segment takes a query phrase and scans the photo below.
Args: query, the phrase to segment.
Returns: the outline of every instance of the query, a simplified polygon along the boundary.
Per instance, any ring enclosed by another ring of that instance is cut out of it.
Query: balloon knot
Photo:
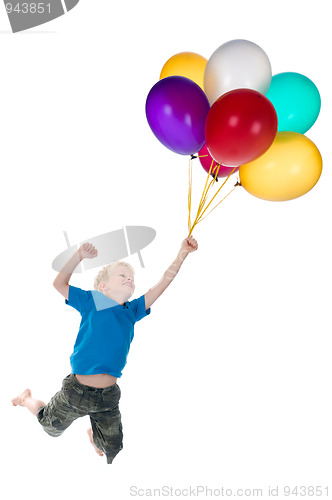
[[[241,184],[238,180],[237,182],[234,186],[234,187],[239,186],[241,186]]]
[[[199,158],[197,156],[193,155],[191,155],[191,160],[194,159]]]

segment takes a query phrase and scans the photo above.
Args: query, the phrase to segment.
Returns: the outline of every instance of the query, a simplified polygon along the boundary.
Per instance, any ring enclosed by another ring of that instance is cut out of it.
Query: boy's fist
[[[85,243],[79,248],[78,252],[81,258],[81,259],[88,258],[92,258],[97,257],[98,253],[97,249],[90,243]]]
[[[184,240],[182,244],[182,249],[188,252],[189,253],[194,251],[198,249],[198,245],[196,240],[192,237],[194,236],[190,236]]]

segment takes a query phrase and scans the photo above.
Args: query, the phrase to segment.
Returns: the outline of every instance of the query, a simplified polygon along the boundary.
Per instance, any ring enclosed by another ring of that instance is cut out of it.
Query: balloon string
[[[202,205],[203,207],[206,197],[207,193],[210,187],[211,183],[210,184],[207,189],[209,177],[210,176],[214,161],[212,159],[212,161],[207,178],[203,192],[199,205],[199,211]]]
[[[235,185],[233,189],[219,202],[218,202],[216,206],[210,210],[210,212],[203,217],[204,214],[215,198],[219,192],[226,183],[237,167],[234,167],[226,179],[217,191],[205,208],[204,207],[209,192],[216,180],[219,172],[220,166],[218,163],[213,169],[214,178],[208,186],[208,181],[213,165],[214,161],[212,161],[207,178],[201,199],[199,205],[196,217],[194,222],[191,226],[191,219],[189,214],[188,226],[189,228],[189,233],[188,237],[191,235],[194,228],[199,222],[204,219],[223,201],[224,201],[235,188],[239,184]],[[191,215],[191,205],[192,183],[192,169],[191,167],[190,175],[189,188],[190,210]]]
[[[220,165],[216,165],[213,170],[217,169],[214,179],[211,181],[209,185],[208,186],[208,181],[211,174],[211,172],[213,165],[214,161],[213,159],[208,173],[207,178],[203,192],[200,200],[196,218],[193,224],[194,225],[190,225],[189,230],[189,237],[191,234],[193,229],[198,222],[197,222],[205,204],[208,193],[215,181],[216,181],[217,175],[219,171]],[[192,186],[190,186],[190,193],[192,189]],[[191,197],[191,192],[190,195]]]
[[[199,206],[199,207],[195,221],[196,225],[198,223],[200,214],[201,214],[205,204],[209,191],[212,187],[216,181],[217,176],[219,171],[220,165],[216,165],[217,170],[214,178],[210,183],[205,193],[204,197]]]
[[[212,160],[212,161],[207,178],[207,179],[203,192],[201,199],[199,204],[198,213],[200,213],[206,201],[208,193],[212,186],[215,182],[217,175],[219,171],[220,165],[216,165],[213,169],[213,173],[216,168],[217,168],[217,170],[214,178],[209,184],[207,188],[207,186],[210,175],[212,175],[211,172],[213,166],[214,160]]]
[[[218,205],[222,202],[234,191],[236,187],[240,185],[241,184],[236,184],[230,192],[223,198],[219,201],[215,207],[211,209],[211,210],[205,217],[201,218],[200,218],[198,222],[200,222],[206,218]]]
[[[189,232],[191,229],[191,213],[192,187],[192,160],[190,157],[189,162],[189,182],[188,201],[188,226]]]
[[[217,191],[209,203],[204,210],[201,215],[203,215],[208,208],[211,204],[212,202],[218,194],[222,188],[226,183],[230,177],[235,171],[237,167],[234,167],[224,182]]]
[[[188,217],[188,221],[189,237],[190,235],[193,227],[191,224],[191,214],[192,192],[192,156],[189,160],[189,180],[188,201],[188,209],[189,213]],[[198,212],[197,216],[198,216],[205,202],[206,197],[205,193],[206,187],[208,183],[210,173],[213,165],[213,161],[212,160],[211,166],[209,170],[209,172],[203,192],[199,205]],[[197,217],[196,218],[194,224],[194,226],[197,218]],[[210,187],[209,185],[208,190]]]

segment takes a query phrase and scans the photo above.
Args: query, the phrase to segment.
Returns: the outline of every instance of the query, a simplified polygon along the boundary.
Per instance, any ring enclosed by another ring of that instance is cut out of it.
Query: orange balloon
[[[319,151],[313,142],[304,135],[294,132],[279,132],[270,148],[264,154],[254,161],[241,165],[239,171],[241,185],[251,194],[259,198],[271,201],[284,201],[293,199],[302,196],[312,189],[319,180],[322,170],[322,158]]]
[[[204,76],[205,68],[207,63],[207,59],[200,55],[192,52],[183,52],[177,54],[173,56],[167,61],[163,67],[160,75],[160,79],[162,79],[171,76],[182,76],[188,78],[192,80],[204,90]]]

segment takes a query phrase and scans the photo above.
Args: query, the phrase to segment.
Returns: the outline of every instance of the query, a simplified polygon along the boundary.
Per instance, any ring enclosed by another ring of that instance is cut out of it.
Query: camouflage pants
[[[121,416],[118,405],[121,394],[119,386],[116,384],[105,389],[92,387],[80,384],[74,375],[70,374],[63,380],[61,389],[50,401],[47,405],[39,409],[36,416],[38,420],[48,434],[54,437],[60,436],[71,424],[77,418],[89,415],[91,422],[93,433],[93,440],[96,446],[104,452],[107,458],[107,463],[112,463],[113,459],[123,447],[122,442],[123,435],[122,431]]]

